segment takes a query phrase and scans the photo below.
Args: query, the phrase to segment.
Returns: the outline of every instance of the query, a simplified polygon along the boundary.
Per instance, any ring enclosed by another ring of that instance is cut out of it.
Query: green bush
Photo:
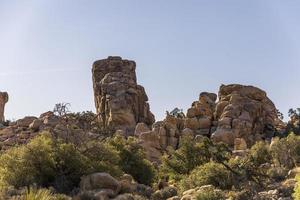
[[[252,162],[255,166],[259,166],[266,163],[270,163],[271,161],[271,154],[269,149],[269,145],[266,143],[261,141],[259,142],[258,142],[254,145],[251,147],[250,152],[250,158]]]
[[[212,185],[219,188],[223,189],[227,189],[231,187],[232,185],[231,174],[223,165],[213,162],[210,162],[198,167],[192,171],[188,178],[182,180],[182,186],[184,190],[187,190],[193,188],[200,187],[206,185]]]
[[[76,146],[71,143],[66,143],[59,139],[54,138],[49,134],[45,133],[32,140],[26,145],[10,149],[5,153],[0,156],[0,186],[13,186],[17,188],[33,185],[40,187],[47,187],[52,186],[59,192],[65,193],[70,191],[79,184],[81,176],[95,172],[104,171],[116,176],[122,173],[120,169],[118,168],[119,158],[116,152],[107,146],[96,142],[86,143],[84,147]]]
[[[198,193],[196,199],[199,200],[225,200],[226,198],[223,192],[219,190],[215,190],[214,188],[209,187],[202,190],[202,191]]]
[[[169,155],[164,155],[160,173],[163,176],[169,175],[170,179],[179,180],[186,175],[187,175],[194,169],[198,166],[202,165],[212,160],[219,162],[223,162],[229,159],[230,153],[226,145],[222,144],[214,144],[210,139],[206,138],[201,142],[197,142],[192,138],[188,136],[181,138],[180,142],[179,149],[173,152]]]
[[[119,155],[120,159],[118,164],[123,171],[124,172],[133,176],[134,179],[138,182],[142,184],[151,185],[154,181],[156,176],[156,172],[154,167],[146,158],[144,151],[141,146],[137,143],[136,139],[132,137],[130,137],[127,139],[121,136],[114,136],[110,141],[110,145],[114,148],[115,148]]]
[[[25,192],[27,193],[20,198],[23,200],[67,200],[72,199],[67,197],[66,196],[54,194],[50,191],[46,189],[35,189],[31,188]]]
[[[271,152],[274,164],[290,169],[291,169],[297,166],[298,163],[300,163],[300,136],[296,135],[292,133],[288,135],[288,137],[280,139],[279,138],[275,138],[271,146]]]
[[[297,175],[296,178],[297,182],[296,186],[294,190],[294,195],[293,193],[294,200],[300,200],[300,175]]]

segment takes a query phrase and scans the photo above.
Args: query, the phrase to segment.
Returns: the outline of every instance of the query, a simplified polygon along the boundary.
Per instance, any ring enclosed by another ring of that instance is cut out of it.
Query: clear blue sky
[[[205,91],[216,92],[221,84],[237,83],[255,85],[267,91],[269,96],[285,115],[290,107],[300,107],[300,1],[278,0],[159,0],[0,0],[0,90],[10,92],[10,101],[7,105],[6,115],[8,119],[15,119],[28,115],[37,115],[53,108],[56,102],[71,102],[73,111],[94,110],[91,73],[91,66],[94,60],[105,58],[110,55],[119,55],[137,62],[138,82],[145,87],[150,100],[151,109],[158,119],[162,119],[166,110],[176,107],[187,109],[193,101],[197,99],[200,92]]]

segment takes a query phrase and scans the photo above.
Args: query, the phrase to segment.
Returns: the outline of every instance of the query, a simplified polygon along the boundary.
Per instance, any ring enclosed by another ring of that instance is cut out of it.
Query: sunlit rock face
[[[135,129],[136,124],[142,122],[148,125],[152,125],[155,121],[154,116],[150,111],[150,107],[148,103],[148,98],[143,87],[137,84],[136,73],[136,64],[134,61],[124,60],[120,57],[108,57],[107,59],[99,60],[94,63],[92,71],[93,76],[93,80],[95,103],[97,113],[102,124],[107,127],[112,127],[123,130],[127,134],[133,134]]]
[[[0,92],[0,123],[3,123],[5,120],[4,112],[5,110],[5,105],[8,101],[9,97],[7,92]]]
[[[266,92],[258,88],[251,86],[247,86],[235,84],[230,85],[221,85],[219,92],[219,102],[217,103],[214,115],[214,119],[217,125],[216,130],[211,137],[217,141],[222,141],[227,143],[233,145],[236,138],[242,138],[250,145],[254,144],[256,141],[273,137],[277,127],[281,125],[281,122],[277,115],[277,110],[274,104],[267,96]]]

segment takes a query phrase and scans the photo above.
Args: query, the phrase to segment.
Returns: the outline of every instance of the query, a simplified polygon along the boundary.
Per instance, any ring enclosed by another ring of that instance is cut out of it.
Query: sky
[[[158,120],[164,119],[165,111],[178,107],[185,110],[196,100],[202,91],[217,92],[221,84],[237,83],[256,86],[263,89],[281,112],[286,116],[289,108],[300,107],[300,1],[284,0],[165,0],[71,0],[0,0],[0,91],[8,91],[10,98],[5,114],[7,119],[17,119],[30,115],[38,116],[45,111],[52,110],[57,102],[70,102],[72,111],[95,111],[93,95],[91,67],[94,61],[113,55],[136,61],[138,82],[145,87],[152,111]]]

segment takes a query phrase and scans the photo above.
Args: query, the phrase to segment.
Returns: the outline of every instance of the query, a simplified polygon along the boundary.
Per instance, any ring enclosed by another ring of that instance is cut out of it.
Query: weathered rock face
[[[120,57],[108,57],[107,59],[101,60],[95,62],[92,69],[95,100],[96,109],[100,120],[104,126],[112,126],[118,129],[122,129],[128,134],[133,134],[136,124],[142,122],[148,125],[152,125],[154,122],[154,116],[150,111],[149,105],[147,102],[148,98],[143,87],[137,84],[135,69],[136,69],[136,65],[134,61],[124,60]]]
[[[0,123],[5,121],[4,113],[5,105],[8,101],[9,97],[7,92],[0,92]]]
[[[152,126],[152,130],[151,130],[144,132],[138,134],[141,146],[145,149],[146,155],[149,160],[155,162],[159,163],[161,157],[165,151],[169,148],[171,148],[176,149],[178,145],[181,132],[183,128],[184,123],[184,119],[175,117],[176,116],[168,115],[167,116],[165,120],[160,122],[157,122]]]
[[[236,138],[243,138],[249,146],[250,145],[254,144],[256,140],[271,138],[274,134],[275,128],[280,121],[277,115],[277,110],[273,102],[269,99],[264,91],[258,88],[252,86],[234,85],[221,85],[219,93],[219,102],[217,103],[214,115],[214,119],[217,123],[217,130],[212,134],[212,138],[217,141],[223,141],[230,145],[233,145]]]

